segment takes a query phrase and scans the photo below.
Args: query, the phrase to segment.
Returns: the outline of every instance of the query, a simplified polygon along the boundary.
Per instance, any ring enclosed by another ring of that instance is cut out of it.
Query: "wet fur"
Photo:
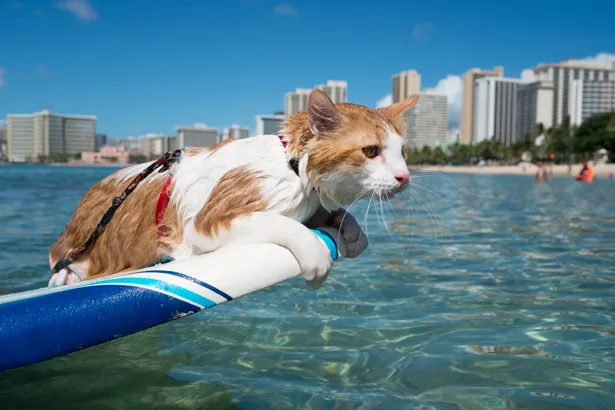
[[[288,147],[284,149],[277,136],[258,136],[240,140],[226,140],[210,148],[186,148],[179,162],[165,173],[154,173],[141,183],[118,210],[94,246],[67,270],[73,281],[141,268],[156,263],[164,255],[179,259],[214,250],[229,241],[242,242],[233,236],[233,228],[242,233],[243,220],[248,233],[250,226],[258,226],[258,220],[270,218],[274,226],[286,224],[284,219],[268,217],[273,213],[307,225],[318,215],[327,216],[341,205],[351,203],[368,187],[394,193],[401,187],[390,175],[407,171],[399,153],[385,151],[399,150],[403,147],[404,123],[402,114],[416,103],[416,99],[403,101],[390,107],[378,110],[355,104],[332,104],[324,93],[312,92],[309,110],[297,113],[284,123],[281,134],[288,137]],[[110,205],[113,198],[121,193],[135,176],[150,163],[123,168],[95,184],[83,197],[59,238],[50,248],[50,262],[52,266],[85,241]],[[158,238],[155,215],[159,195],[168,175],[173,175],[170,200],[162,223],[165,229],[164,237]],[[369,145],[383,146],[382,157],[369,160],[361,149]],[[300,178],[287,166],[289,158],[299,158]],[[329,269],[322,263],[315,270]],[[313,221],[322,224],[325,220]]]

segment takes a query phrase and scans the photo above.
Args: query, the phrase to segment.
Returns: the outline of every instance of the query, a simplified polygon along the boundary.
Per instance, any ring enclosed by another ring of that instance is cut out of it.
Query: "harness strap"
[[[164,227],[160,226],[166,210],[170,198],[170,194],[169,189],[172,182],[172,176],[169,176],[166,181],[159,195],[156,210],[155,220],[156,224],[158,237],[162,236],[164,232]]]
[[[117,197],[113,198],[111,206],[110,206],[86,241],[79,247],[70,251],[64,258],[56,263],[51,270],[53,274],[57,273],[63,269],[70,265],[84,255],[89,248],[94,245],[98,238],[103,232],[119,207],[123,204],[126,199],[137,187],[141,182],[156,170],[163,172],[169,169],[171,165],[179,161],[183,149],[178,149],[166,153],[151,164],[144,170],[136,176],[121,194]]]

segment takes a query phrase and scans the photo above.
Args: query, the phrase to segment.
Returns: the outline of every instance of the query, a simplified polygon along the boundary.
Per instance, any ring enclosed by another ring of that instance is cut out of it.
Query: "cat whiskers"
[[[396,242],[391,233],[386,222],[386,217],[384,211],[384,207],[382,197],[382,193],[379,193],[380,207],[382,220],[386,230],[393,241]],[[387,199],[388,201],[388,197],[387,195]]]
[[[344,214],[340,223],[340,228],[339,226],[338,233],[337,242],[338,244],[340,240],[341,230],[342,225],[343,227],[343,222],[346,216],[350,211],[353,205],[354,205],[360,200],[362,196],[368,189],[369,188],[364,188],[356,197],[355,199],[346,210]],[[359,184],[357,183],[356,183],[352,185],[343,193],[345,194],[341,196],[343,197],[348,190],[349,189],[355,185]]]
[[[414,190],[410,189],[408,191],[417,201],[417,202],[421,204],[427,213],[431,220],[434,231],[433,230],[434,235],[434,239],[437,239],[437,230],[436,223],[438,226],[440,225],[438,216],[431,206],[427,202],[426,200],[422,198],[420,194]],[[414,187],[423,188],[417,185],[413,182],[410,183],[410,187]]]

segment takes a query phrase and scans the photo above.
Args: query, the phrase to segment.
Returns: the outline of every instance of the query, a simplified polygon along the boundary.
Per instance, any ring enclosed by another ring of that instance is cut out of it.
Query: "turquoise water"
[[[0,375],[1,408],[130,409],[292,409],[614,409],[615,401],[615,182],[598,178],[591,186],[560,177],[539,185],[531,177],[462,175],[431,176],[418,174],[412,193],[390,204],[372,203],[366,222],[371,246],[359,259],[339,262],[325,286],[315,293],[298,278],[198,314],[71,355]],[[0,168],[0,295],[47,285],[48,273],[47,249],[59,234],[84,191],[112,168],[12,166]],[[352,207],[357,220],[365,218],[366,203]],[[384,211],[387,228],[378,216]]]

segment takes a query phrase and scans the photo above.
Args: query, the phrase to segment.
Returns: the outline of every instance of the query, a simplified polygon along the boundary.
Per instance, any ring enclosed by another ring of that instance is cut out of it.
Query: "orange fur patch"
[[[344,172],[351,172],[355,169],[363,166],[368,159],[361,150],[365,146],[386,144],[387,135],[385,124],[404,138],[405,134],[405,121],[401,118],[393,118],[387,115],[387,112],[373,109],[362,105],[346,103],[339,103],[334,106],[343,119],[340,127],[332,133],[320,135],[316,139],[310,131],[307,111],[302,111],[295,114],[284,123],[283,127],[289,138],[288,149],[291,155],[298,156],[305,151],[309,152],[307,170],[316,180],[325,173],[334,169]]]
[[[243,166],[229,171],[222,177],[212,191],[208,201],[199,212],[195,219],[196,232],[211,237],[216,236],[221,229],[229,229],[234,219],[267,209],[268,203],[263,194],[260,182],[265,177]]]
[[[141,183],[117,210],[114,216],[96,242],[80,260],[87,268],[86,275],[89,277],[110,274],[127,270],[142,268],[156,261],[158,252],[158,241],[155,223],[155,215],[158,197],[167,178],[158,178],[150,181],[146,180]],[[50,248],[50,258],[53,265],[74,249],[82,245],[95,228],[115,197],[121,194],[130,182],[117,182],[112,175],[94,185],[83,197],[59,238]],[[169,203],[163,223],[173,231],[179,230],[173,204]]]

